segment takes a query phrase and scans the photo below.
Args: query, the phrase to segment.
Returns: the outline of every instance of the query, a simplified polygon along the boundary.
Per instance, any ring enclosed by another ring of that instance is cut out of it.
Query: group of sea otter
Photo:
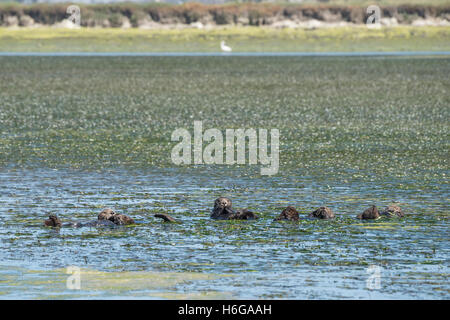
[[[107,208],[103,209],[99,215],[97,220],[86,222],[71,222],[63,224],[59,218],[55,214],[50,215],[48,219],[44,221],[44,226],[57,227],[78,227],[91,226],[89,227],[105,226],[126,225],[135,223],[133,219],[123,214],[119,214],[111,209]]]
[[[48,219],[44,221],[44,226],[55,227],[62,227],[67,226],[72,227],[95,226],[110,226],[135,224],[134,220],[126,215],[117,213],[111,209],[103,209],[96,220],[83,223],[81,222],[62,224],[61,220],[55,215],[50,215]],[[235,211],[232,208],[232,203],[230,199],[225,197],[220,197],[215,200],[211,216],[212,219],[223,220],[248,220],[259,219],[256,214],[246,209],[242,209]],[[356,217],[359,219],[377,219],[382,216],[395,217],[404,217],[404,213],[400,207],[396,205],[389,205],[385,210],[380,213],[376,206],[372,206]],[[274,219],[276,221],[283,220],[294,221],[298,221],[300,218],[299,214],[293,206],[289,206],[283,210],[279,216]],[[336,216],[329,207],[320,207],[307,216],[311,218],[326,219],[331,219]],[[167,222],[178,222],[168,214],[159,213],[154,216],[160,218]]]

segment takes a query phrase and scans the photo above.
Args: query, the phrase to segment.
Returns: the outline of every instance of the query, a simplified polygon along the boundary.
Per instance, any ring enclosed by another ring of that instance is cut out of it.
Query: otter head
[[[287,206],[278,217],[274,219],[275,221],[282,220],[286,220],[295,221],[299,220],[299,214],[295,208],[296,207],[291,206]]]
[[[229,215],[234,213],[232,209],[231,210],[232,203],[230,199],[225,197],[220,197],[215,200],[214,204],[214,208],[212,212],[212,217],[216,217],[220,215]]]
[[[380,216],[379,212],[376,206],[374,205],[373,204],[370,208],[366,209],[363,213],[358,215],[357,218],[362,219],[378,219]]]
[[[223,209],[227,208],[231,208],[231,206],[232,204],[230,199],[225,197],[220,197],[216,199],[214,203],[214,207],[215,209],[218,208]]]
[[[125,225],[134,224],[134,220],[131,218],[125,215],[121,214],[116,214],[112,217],[111,221],[115,223],[117,225]]]
[[[388,205],[390,206],[386,207],[384,211],[379,214],[383,215],[388,216],[404,217],[404,213],[400,207],[396,205]]]
[[[61,222],[59,218],[56,215],[52,214],[50,216],[49,214],[49,219],[45,220],[44,223],[45,226],[56,227],[61,227]]]
[[[323,206],[324,207],[319,207],[318,209],[314,211],[309,214],[309,217],[323,219],[331,219],[335,217],[335,215],[331,209]]]
[[[98,216],[98,220],[111,220],[111,222],[113,217],[116,213],[112,209],[108,208],[105,209],[104,208]]]

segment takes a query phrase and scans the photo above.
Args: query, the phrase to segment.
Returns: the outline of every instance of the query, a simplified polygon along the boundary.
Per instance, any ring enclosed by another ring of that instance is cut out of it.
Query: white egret
[[[232,50],[233,49],[225,44],[225,41],[222,40],[220,44],[221,50],[225,52],[231,52]]]

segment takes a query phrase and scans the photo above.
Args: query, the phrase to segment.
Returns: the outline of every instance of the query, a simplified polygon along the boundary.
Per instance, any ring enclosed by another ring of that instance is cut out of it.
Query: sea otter
[[[323,206],[317,209],[309,214],[310,219],[311,218],[326,219],[330,219],[335,218],[335,215],[330,208]]]
[[[299,214],[296,209],[292,206],[288,206],[282,211],[278,217],[273,220],[276,221],[285,220],[292,221],[298,221],[299,219]]]
[[[380,215],[378,210],[376,206],[374,205],[371,206],[371,207],[367,209],[362,213],[358,215],[357,216],[358,219],[376,219],[380,218]]]
[[[214,219],[226,219],[230,216],[234,214],[234,211],[231,209],[232,205],[231,199],[224,197],[220,197],[216,199],[214,203],[214,207],[212,213],[210,217]]]
[[[98,216],[98,220],[110,220],[113,216],[117,214],[116,212],[109,208],[106,208],[102,210]]]
[[[123,214],[116,213],[115,211],[109,208],[106,208],[102,210],[98,216],[98,220],[107,220],[112,222],[117,225],[126,225],[133,224],[135,223],[133,219]]]
[[[229,198],[221,197],[217,199],[216,198],[213,211],[210,218],[221,220],[243,220],[258,219],[257,215],[250,211],[246,209],[242,209],[235,211],[231,209],[231,201]],[[169,215],[164,213],[159,213],[154,215],[155,217],[163,219],[166,222],[180,222]]]
[[[44,225],[48,226],[57,227],[92,227],[107,226],[112,227],[118,225],[127,225],[135,223],[133,219],[123,214],[119,214],[111,209],[107,208],[103,209],[99,215],[97,220],[90,221],[86,222],[71,222],[62,224],[60,219],[55,215],[50,215],[48,220],[44,220]]]
[[[113,214],[112,220],[110,219],[114,224],[119,225],[127,225],[134,224],[135,222],[133,219],[126,215],[122,214],[115,214],[114,216]]]
[[[61,227],[62,225],[61,221],[56,215],[52,214],[50,216],[49,214],[49,219],[45,220],[44,223],[45,226],[54,227]]]
[[[231,208],[232,204],[231,199],[224,197],[220,197],[215,200],[213,209],[210,218],[220,220],[249,220],[258,219],[258,216],[254,213],[246,209],[243,209],[235,211]]]
[[[400,207],[396,205],[389,205],[380,213],[381,215],[389,217],[404,217],[404,213]]]
[[[227,219],[232,220],[234,219],[239,220],[254,220],[259,218],[256,214],[249,210],[245,208],[246,209],[240,209],[236,211],[234,215],[232,215]]]

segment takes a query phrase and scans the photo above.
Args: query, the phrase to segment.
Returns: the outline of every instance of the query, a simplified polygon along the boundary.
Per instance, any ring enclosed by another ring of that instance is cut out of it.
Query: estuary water
[[[128,299],[271,299],[450,299],[449,178],[450,60],[448,55],[436,57],[367,57],[235,56],[175,56],[0,56],[0,231],[0,299]],[[192,133],[195,120],[203,121],[203,129],[279,129],[279,169],[276,175],[261,176],[259,165],[175,165],[171,160],[173,131],[182,127]],[[42,222],[51,214],[57,214],[63,222],[94,220],[104,206],[133,217],[137,224],[113,228],[45,228]],[[214,221],[209,218],[216,197],[231,197],[234,209],[247,208],[261,216],[257,221]],[[381,210],[393,202],[404,210],[406,217],[362,222],[354,217],[373,204]],[[276,222],[272,221],[288,204],[296,207],[302,218],[299,222]],[[321,206],[329,206],[337,215],[330,221],[309,220],[307,214]],[[168,213],[181,222],[169,224],[153,217],[157,213]]]
[[[145,52],[0,52],[0,56],[15,57],[96,57],[374,57],[378,56],[395,57],[431,56],[450,56],[450,51],[390,51],[356,52],[351,52],[231,52]]]
[[[388,205],[393,189],[356,182],[346,184],[338,182],[317,183],[305,176],[292,176],[288,179],[254,178],[237,169],[225,170],[226,174],[216,175],[213,170],[199,168],[190,170],[166,169],[140,171],[120,170],[89,171],[65,169],[20,169],[8,168],[0,171],[0,279],[0,298],[33,299],[94,298],[99,299],[126,298],[141,299],[177,298],[238,299],[281,298],[294,299],[447,299],[449,295],[449,226],[447,212],[448,191],[417,194],[409,190],[395,191],[395,199],[407,213],[407,218],[360,222],[354,216],[373,203]],[[114,228],[44,228],[41,222],[51,213],[57,214],[64,221],[83,221],[95,219],[102,207],[112,207],[135,218],[137,225]],[[262,216],[256,221],[211,221],[209,215],[215,198],[222,195],[232,197],[234,208],[247,207]],[[321,204],[327,204],[337,213],[334,221],[316,221],[307,219],[305,214]],[[300,222],[273,222],[273,218],[288,204],[297,206],[303,218]],[[66,285],[70,275],[66,273],[71,265],[80,268],[80,289],[72,289]],[[167,224],[153,217],[156,212],[166,212],[180,220],[180,224]]]

